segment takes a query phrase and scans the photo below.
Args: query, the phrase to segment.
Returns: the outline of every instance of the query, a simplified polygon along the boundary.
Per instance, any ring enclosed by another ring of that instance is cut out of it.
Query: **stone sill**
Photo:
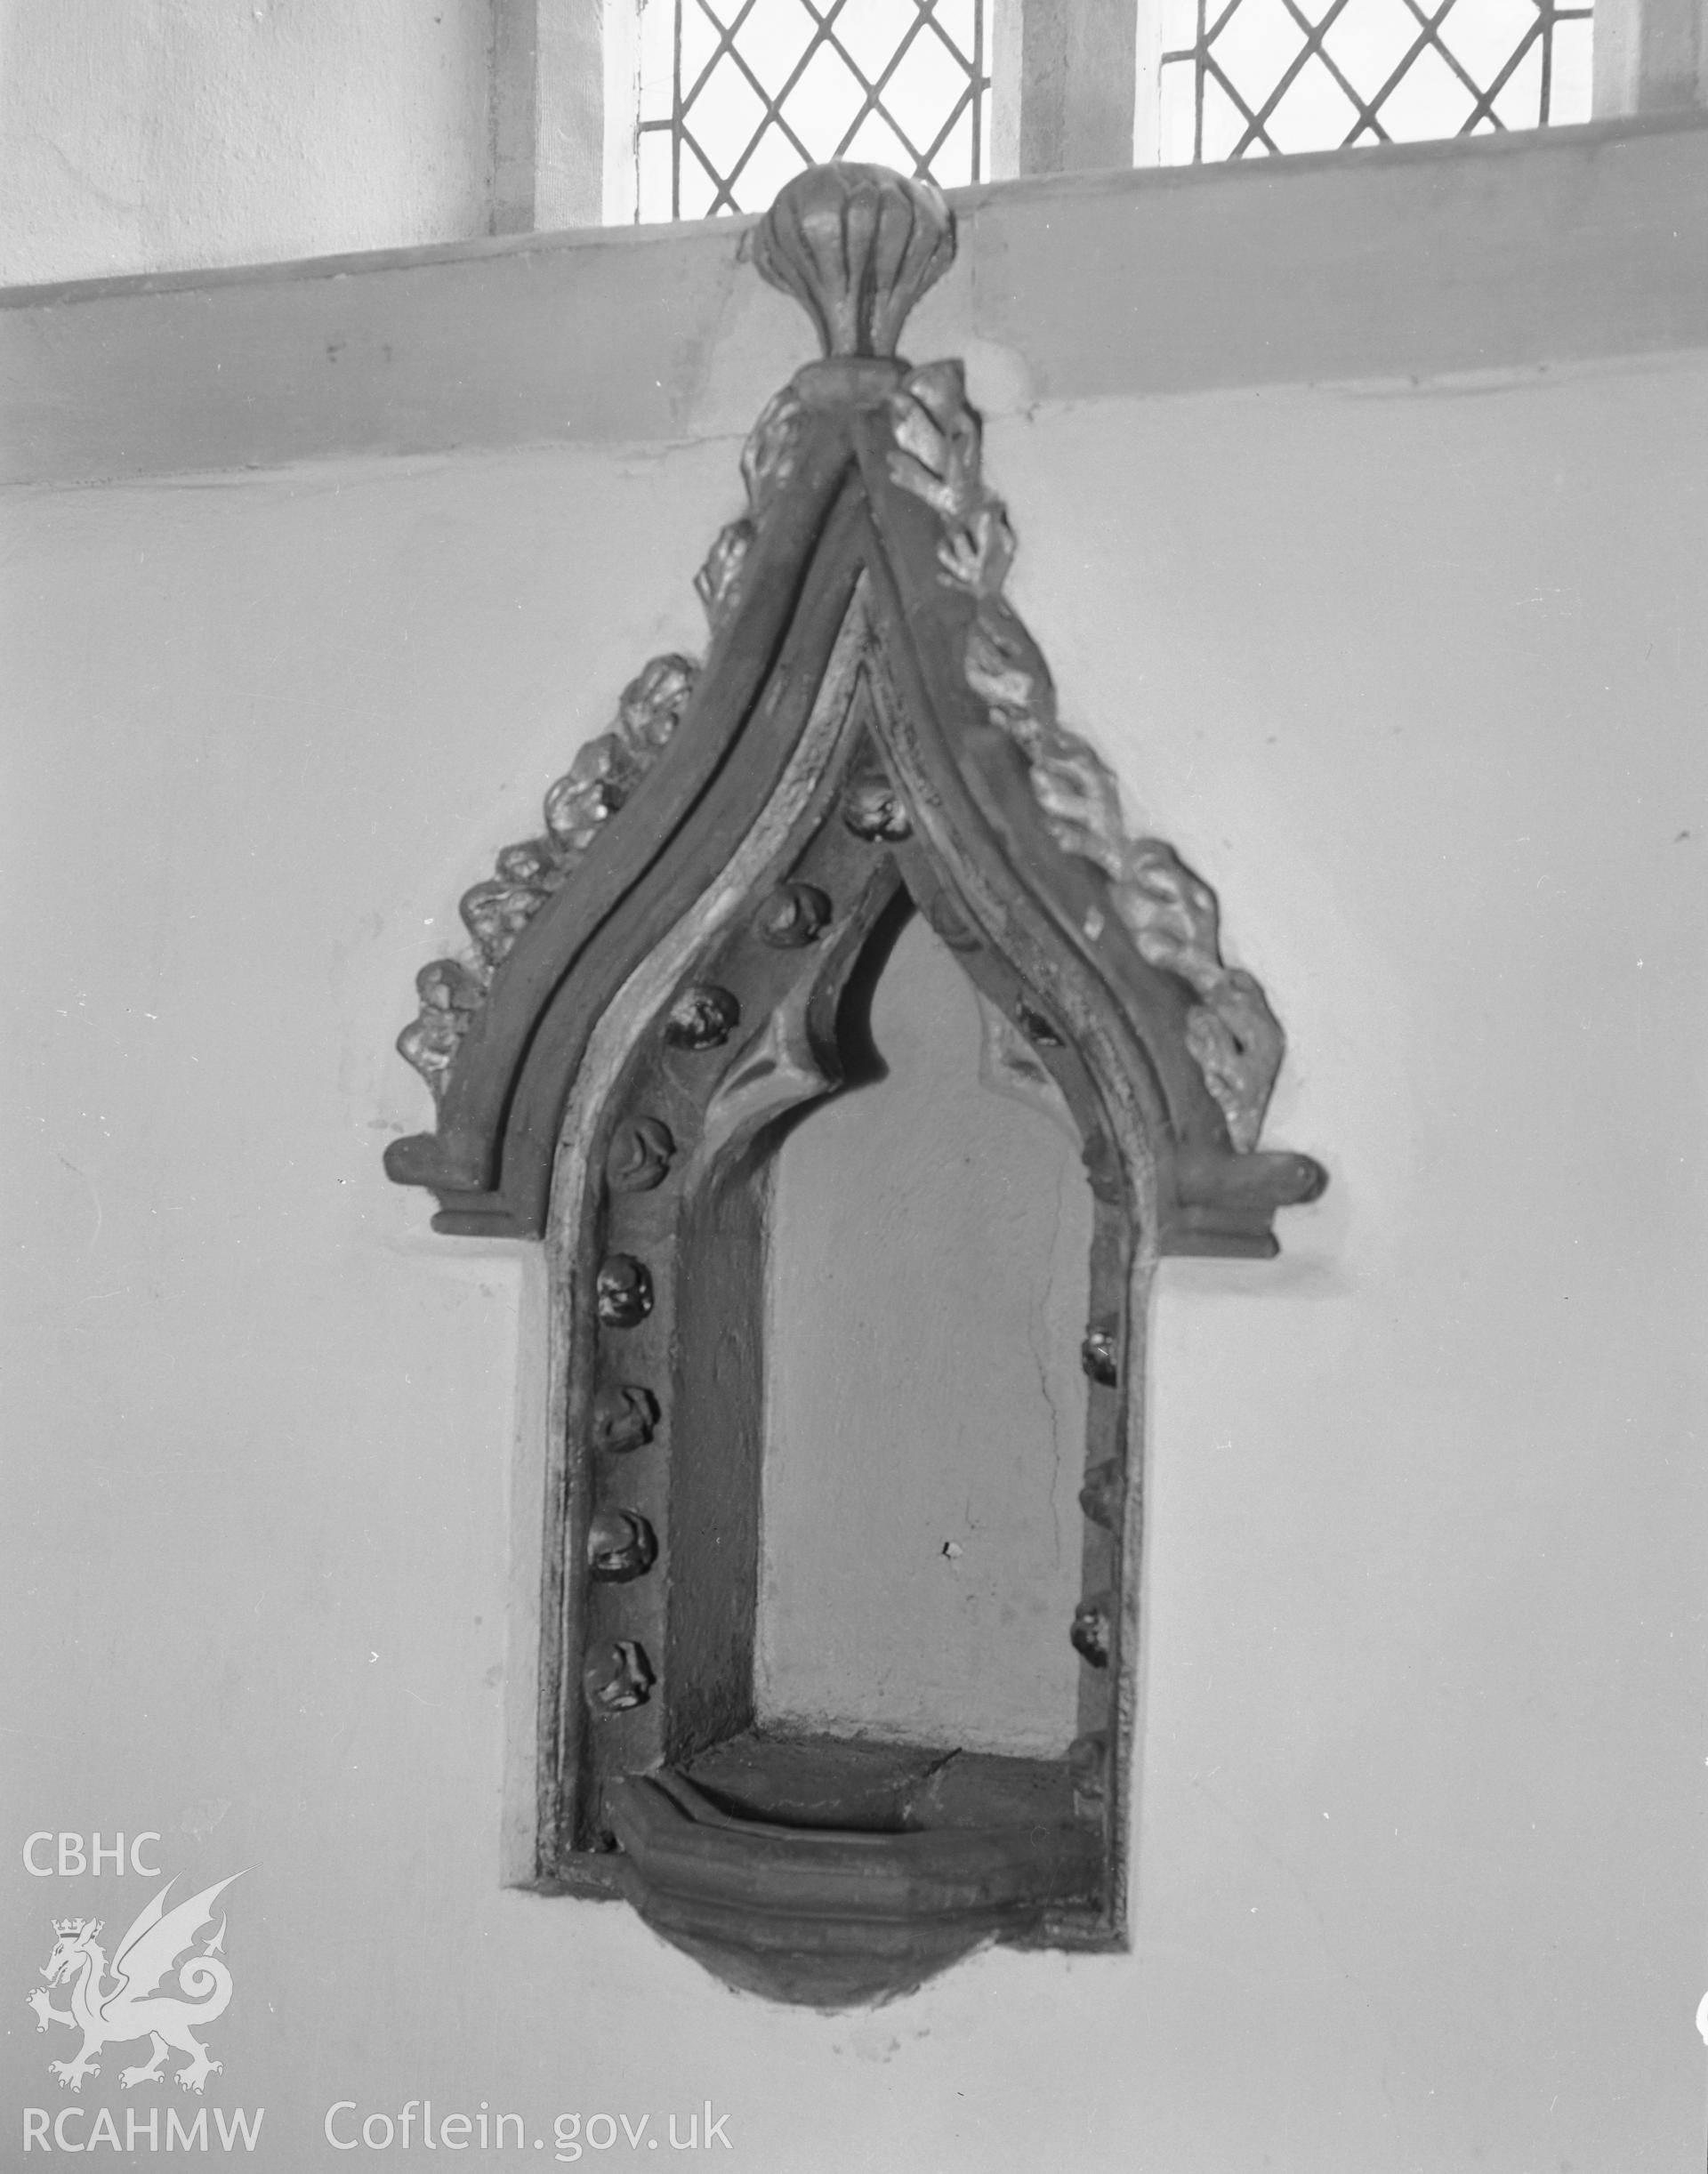
[[[1395,382],[1498,374],[1708,346],[1708,112],[1214,166],[1078,174],[997,183],[955,193],[963,238],[955,270],[917,311],[908,345],[915,355],[966,354],[974,396],[995,414],[1051,401],[1315,382]],[[125,278],[0,291],[0,482],[49,485],[465,447],[676,442],[741,436],[761,394],[809,357],[798,312],[736,266],[744,219],[490,239],[256,267]]]

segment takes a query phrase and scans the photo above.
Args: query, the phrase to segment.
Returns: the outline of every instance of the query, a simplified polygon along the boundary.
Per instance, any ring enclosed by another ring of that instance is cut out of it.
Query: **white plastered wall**
[[[461,238],[487,230],[491,0],[0,0],[0,284],[22,284],[278,259]]]
[[[1708,363],[1688,343],[1463,371],[1162,391],[1108,388],[1128,328],[1114,270],[1076,393],[1029,276],[1003,294],[1004,346],[971,277],[923,311],[919,351],[965,351],[1020,544],[1011,594],[1051,658],[1066,715],[1109,753],[1140,812],[1220,887],[1232,954],[1264,978],[1292,1037],[1270,1132],[1329,1164],[1325,1200],[1285,1218],[1280,1262],[1167,1266],[1154,1330],[1142,1739],[1131,1956],[985,1953],[878,2016],[824,2019],[732,1996],[620,1909],[504,1893],[498,1881],[506,1584],[516,1431],[535,1424],[539,1296],[521,1253],[430,1237],[425,1203],[385,1184],[378,1152],[427,1102],[391,1048],[418,963],[456,938],[454,908],[648,654],[700,642],[691,571],[738,499],[736,428],[804,350],[785,303],[752,302],[721,256],[691,355],[640,317],[675,424],[536,447],[482,445],[93,480],[53,389],[171,302],[208,329],[254,318],[253,391],[301,312],[366,308],[356,281],[92,302],[12,327],[38,480],[5,496],[8,1344],[3,1906],[17,2004],[0,2052],[0,2114],[64,2104],[22,1999],[58,1916],[140,1906],[147,1883],[31,1879],[18,1848],[29,1831],[160,1829],[165,1869],[199,1881],[246,1866],[226,1944],[241,1993],[214,2033],[220,2104],[267,2106],[262,2168],[361,2165],[323,2141],[326,2108],[516,2109],[547,2140],[554,2114],[728,2112],[733,2166],[771,2174],[1083,2167],[1115,2174],[1408,2174],[1441,2166],[1664,2169],[1696,2163],[1702,2138],[1702,1382],[1704,1005]],[[1027,202],[1051,219],[1059,262],[1118,268],[1167,209],[1140,185],[977,207],[969,251],[1012,264]],[[1607,148],[1587,145],[1552,198],[1563,295],[1596,292]],[[1382,165],[1488,230],[1520,185],[1520,159]],[[398,273],[399,340],[464,337],[463,266]],[[1511,285],[1460,272],[1454,307],[1500,353]],[[1220,201],[1233,268],[1270,183],[1234,177]],[[503,434],[511,323],[494,305],[487,431]],[[1691,232],[1685,194],[1656,199],[1656,230]],[[532,297],[558,274],[526,253],[511,262]],[[162,410],[160,447],[216,421]],[[1356,298],[1376,276],[1325,241]],[[109,2072],[78,2103],[123,2111]]]

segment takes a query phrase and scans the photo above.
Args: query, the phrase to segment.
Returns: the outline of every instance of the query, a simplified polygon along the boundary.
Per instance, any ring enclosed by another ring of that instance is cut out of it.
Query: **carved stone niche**
[[[838,164],[800,176],[750,238],[753,263],[809,310],[826,350],[765,407],[744,455],[748,511],[717,539],[697,583],[712,626],[705,661],[657,657],[624,694],[616,721],[546,793],[540,834],[509,849],[463,902],[471,950],[419,976],[420,1013],[399,1045],[435,1091],[438,1127],[388,1150],[390,1175],[436,1193],[440,1231],[548,1238],[555,1304],[539,1719],[536,1884],[559,1892],[624,1896],[650,1925],[731,1984],[827,2007],[888,1996],[986,1941],[1094,1948],[1123,1945],[1136,1654],[1143,1325],[1151,1268],[1165,1254],[1270,1255],[1273,1212],[1321,1190],[1316,1162],[1256,1145],[1283,1039],[1257,981],[1221,961],[1215,895],[1163,841],[1127,833],[1109,769],[1059,718],[1044,660],[1002,594],[1013,538],[980,470],[980,430],[953,360],[913,368],[893,352],[907,310],[953,260],[953,218],[933,189],[875,168]],[[1059,1760],[759,1730],[753,1682],[766,1360],[767,1164],[789,1122],[845,1080],[844,993],[904,895],[947,944],[983,998],[1003,1073],[1071,1112],[1092,1196],[1081,1604],[1059,1631],[1081,1656],[1073,1748]]]

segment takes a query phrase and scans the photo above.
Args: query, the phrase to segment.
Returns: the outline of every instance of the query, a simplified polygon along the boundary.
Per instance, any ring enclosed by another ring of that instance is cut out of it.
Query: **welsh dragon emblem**
[[[200,2094],[209,2075],[222,2069],[191,2032],[222,2014],[234,1990],[231,1975],[221,1954],[226,1920],[199,1950],[181,1962],[212,1918],[214,1901],[239,1873],[213,1885],[167,1911],[170,1880],[125,1931],[109,1966],[98,1938],[103,1925],[94,1919],[55,1920],[56,1945],[41,1972],[50,1988],[65,1980],[69,1986],[69,2010],[52,2006],[48,1991],[39,1988],[26,1996],[43,2032],[53,2022],[82,2029],[85,2042],[74,2060],[50,2062],[50,2073],[75,2092],[101,2065],[91,2057],[105,2045],[149,2037],[153,2048],[148,2063],[122,2069],[119,2081],[125,2089],[159,2080],[170,2049],[191,2056],[189,2065],[174,2072],[179,2086]],[[158,1990],[177,1965],[175,1991]]]

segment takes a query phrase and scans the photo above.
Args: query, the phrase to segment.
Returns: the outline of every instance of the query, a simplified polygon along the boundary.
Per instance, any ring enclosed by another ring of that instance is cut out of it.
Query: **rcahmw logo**
[[[168,1880],[117,1941],[110,1963],[101,1942],[102,1920],[79,1917],[53,1920],[54,1946],[37,1974],[47,1982],[25,1996],[42,2032],[60,2024],[83,2036],[74,2057],[46,2064],[61,2089],[79,2093],[86,2078],[101,2073],[95,2055],[107,2046],[149,2041],[149,2058],[119,2070],[118,2082],[125,2090],[164,2081],[168,2073],[181,2089],[200,2096],[209,2076],[222,2069],[197,2034],[225,2011],[233,1994],[232,1975],[222,1952],[227,1926],[224,1913],[210,1936],[217,1900],[240,1874],[233,1874],[168,1909],[173,1880]],[[186,2120],[174,2106],[141,2114],[134,2106],[125,2108],[123,2137],[111,2108],[24,2108],[24,2149],[75,2153],[110,2145],[115,2151],[209,2149],[209,2108]],[[254,2149],[265,2113],[211,2109],[221,2147]],[[81,1855],[80,1837],[31,1836],[25,1856],[32,1872],[39,1870],[31,1848],[42,1840],[60,1840],[60,1870],[68,1874]],[[51,1993],[63,1985],[68,2005],[55,2006]],[[173,2053],[189,2057],[170,2072],[165,2066]]]

